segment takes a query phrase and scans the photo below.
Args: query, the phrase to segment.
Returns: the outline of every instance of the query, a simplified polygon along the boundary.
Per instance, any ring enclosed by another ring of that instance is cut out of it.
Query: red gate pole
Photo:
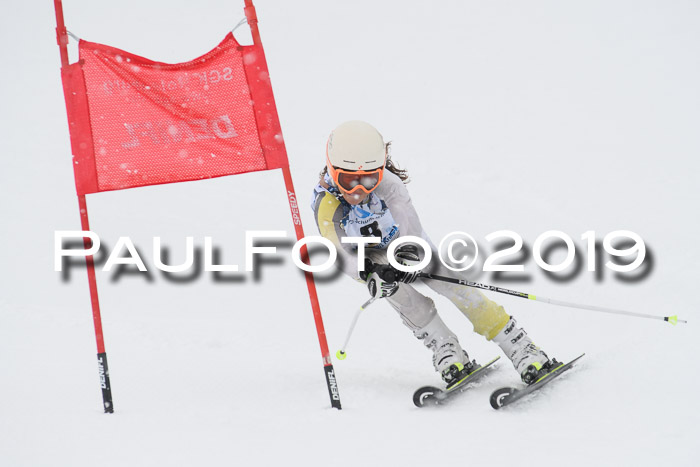
[[[305,276],[323,360],[325,375],[332,407],[341,409],[340,399],[336,379],[328,346],[315,284],[312,272],[305,271]],[[287,165],[282,170],[286,188],[297,239],[300,240],[304,238],[304,233],[299,213],[297,200],[287,159]],[[245,0],[245,15],[251,30],[254,44],[260,48],[261,60],[267,70],[267,65],[260,37],[256,12],[252,0]],[[302,262],[309,264],[307,248],[304,244],[300,251]]]
[[[98,368],[102,393],[104,409],[105,413],[114,413],[109,374],[103,334],[101,317],[94,264],[94,256],[86,256],[86,266],[92,307],[97,349]],[[56,32],[60,53],[62,69],[66,69],[69,65],[69,60],[67,48],[68,40],[67,32],[64,22],[62,6],[62,0],[54,0],[57,25]],[[78,198],[82,231],[90,231],[86,200],[84,194],[78,194]],[[68,89],[64,87],[64,92],[67,103],[69,126],[71,117],[68,101],[73,98]],[[83,237],[84,249],[88,249],[92,246],[92,242],[88,237]]]
[[[60,49],[61,65],[64,67],[69,65],[68,53],[67,49],[68,39],[67,32],[64,21],[62,6],[62,0],[54,0],[57,25],[56,31],[58,44]]]

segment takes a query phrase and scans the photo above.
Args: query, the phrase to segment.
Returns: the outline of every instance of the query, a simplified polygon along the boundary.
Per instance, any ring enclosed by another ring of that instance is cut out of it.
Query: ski
[[[414,404],[419,408],[427,406],[444,404],[448,401],[455,395],[465,391],[469,386],[472,383],[488,373],[487,369],[500,359],[500,355],[482,366],[477,364],[476,369],[459,382],[448,389],[442,389],[432,386],[425,386],[420,388],[414,392],[413,399]]]
[[[493,392],[490,398],[490,404],[495,409],[499,409],[516,401],[538,390],[558,377],[573,366],[573,364],[585,355],[584,353],[565,364],[561,364],[551,371],[530,385],[522,389],[518,389],[510,387],[501,388]]]

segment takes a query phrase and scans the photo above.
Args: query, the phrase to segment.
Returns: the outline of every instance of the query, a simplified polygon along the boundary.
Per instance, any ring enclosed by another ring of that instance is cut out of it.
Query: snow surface
[[[690,1],[385,2],[257,1],[256,5],[306,234],[317,233],[307,202],[323,163],[326,134],[348,118],[370,120],[393,144],[394,159],[414,176],[408,189],[430,235],[436,240],[452,230],[466,230],[487,247],[486,234],[506,228],[520,233],[529,246],[545,230],[562,229],[582,247],[581,233],[630,229],[643,237],[653,254],[653,270],[643,281],[625,283],[606,270],[600,282],[585,269],[568,282],[554,282],[527,261],[528,282],[501,282],[504,286],[549,297],[655,314],[677,314],[691,323],[674,327],[661,322],[566,309],[494,295],[548,352],[566,360],[585,350],[587,357],[565,379],[509,410],[493,411],[487,401],[493,388],[518,383],[516,373],[505,363],[485,382],[444,410],[418,410],[410,402],[414,388],[439,383],[426,352],[384,302],[370,307],[360,319],[345,362],[334,362],[344,409],[330,409],[318,344],[303,279],[282,248],[284,262],[264,265],[260,280],[215,283],[208,274],[186,283],[172,283],[155,270],[152,276],[97,274],[116,413],[102,414],[87,280],[83,270],[74,268],[67,283],[53,269],[53,231],[80,228],[51,2],[15,2],[0,20],[3,71],[1,79],[0,261],[0,466],[382,465],[697,465],[700,418],[697,342],[691,339],[700,318],[697,290],[700,123],[700,4]],[[206,181],[89,195],[91,227],[112,247],[120,235],[132,237],[152,267],[150,238],[160,234],[176,261],[184,259],[184,236],[213,236],[226,261],[242,264],[244,230],[293,230],[279,170]],[[137,1],[101,2],[65,0],[66,26],[79,36],[163,61],[186,61],[212,48],[242,16],[242,1]],[[328,337],[333,352],[341,345],[356,307],[367,298],[364,288],[343,277],[317,284]],[[471,331],[471,326],[451,304],[435,296],[439,311],[474,358],[484,361],[499,353],[496,347]]]

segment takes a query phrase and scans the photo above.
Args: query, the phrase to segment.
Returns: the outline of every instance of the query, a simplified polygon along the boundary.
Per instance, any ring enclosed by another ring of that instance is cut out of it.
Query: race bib
[[[366,245],[370,248],[384,249],[398,234],[399,228],[384,201],[380,199],[373,193],[371,192],[369,202],[360,205],[350,206],[349,212],[345,215],[341,221],[341,225],[347,236],[360,237],[378,237],[382,239],[380,243]]]

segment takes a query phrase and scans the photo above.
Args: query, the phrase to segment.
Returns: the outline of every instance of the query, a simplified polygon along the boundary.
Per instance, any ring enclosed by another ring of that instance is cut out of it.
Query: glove
[[[376,271],[369,274],[367,281],[367,285],[370,295],[375,298],[386,298],[395,294],[400,284],[394,280],[390,281],[386,280],[381,277],[381,272]],[[391,277],[394,277],[393,268],[387,265],[380,268],[388,267],[391,273]]]
[[[405,266],[417,266],[420,262],[420,257],[418,253],[418,247],[413,244],[403,244],[395,250],[395,259],[401,264]],[[408,272],[395,270],[397,275],[396,279],[400,282],[409,284],[413,282],[418,278],[420,271]]]
[[[365,270],[359,274],[361,279],[365,280],[371,296],[375,298],[384,298],[392,296],[398,289],[399,285],[396,281],[398,271],[389,265],[381,264],[374,264],[370,259],[365,259]]]

